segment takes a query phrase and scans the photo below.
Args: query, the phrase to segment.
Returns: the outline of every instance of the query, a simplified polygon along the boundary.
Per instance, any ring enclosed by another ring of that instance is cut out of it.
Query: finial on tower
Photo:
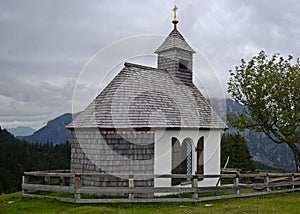
[[[176,28],[176,25],[178,22],[176,15],[176,13],[178,9],[176,6],[176,4],[172,10],[174,13],[174,17],[172,21],[173,25],[174,23],[174,28]]]

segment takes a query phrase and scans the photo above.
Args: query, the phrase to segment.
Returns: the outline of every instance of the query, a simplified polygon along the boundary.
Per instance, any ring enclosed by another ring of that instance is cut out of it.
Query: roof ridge
[[[168,71],[163,69],[159,69],[154,67],[142,65],[133,63],[125,62],[124,65],[126,67],[133,67],[149,70],[156,70],[166,72],[168,73]]]

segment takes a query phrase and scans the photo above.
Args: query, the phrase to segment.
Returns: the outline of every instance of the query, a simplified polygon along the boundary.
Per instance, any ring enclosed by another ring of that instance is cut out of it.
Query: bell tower
[[[168,71],[174,78],[176,82],[180,84],[191,85],[193,78],[192,70],[193,64],[193,55],[195,52],[189,45],[177,29],[178,19],[177,21],[176,12],[178,8],[176,6],[173,8],[174,16],[172,23],[174,24],[174,28],[167,37],[164,41],[157,49],[155,52],[158,56],[158,60],[157,64],[159,69],[163,69]]]

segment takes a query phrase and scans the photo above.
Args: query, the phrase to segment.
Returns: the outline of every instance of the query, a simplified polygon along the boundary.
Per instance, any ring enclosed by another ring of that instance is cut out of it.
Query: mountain
[[[250,152],[251,150],[252,159],[255,161],[260,162],[264,164],[273,168],[279,168],[284,170],[285,171],[295,171],[294,157],[292,152],[289,147],[285,144],[277,144],[270,140],[265,134],[261,133],[257,133],[247,130],[249,131],[244,131],[244,138],[245,136]]]
[[[65,128],[66,125],[70,123],[77,114],[72,115],[71,113],[66,113],[52,120],[48,121],[47,125],[38,130],[31,135],[27,136],[24,136],[20,137],[20,138],[33,143],[38,142],[42,143],[51,142],[54,144],[57,144],[64,143],[71,140],[71,134],[69,130]]]
[[[15,136],[27,136],[32,134],[36,131],[33,128],[25,126],[19,126],[15,128],[7,128],[7,132],[8,131]]]
[[[286,144],[277,144],[273,142],[263,133],[258,133],[251,130],[246,130],[240,133],[245,138],[251,154],[253,160],[261,163],[265,165],[273,168],[282,169],[286,171],[294,171],[295,169],[294,161],[294,157],[291,151]],[[240,112],[246,107],[230,99],[225,99],[227,101],[214,99],[209,101],[213,107],[220,116],[225,120],[225,116],[224,112],[230,113],[231,112]],[[239,132],[227,122],[229,129],[224,132],[226,133],[234,133]]]

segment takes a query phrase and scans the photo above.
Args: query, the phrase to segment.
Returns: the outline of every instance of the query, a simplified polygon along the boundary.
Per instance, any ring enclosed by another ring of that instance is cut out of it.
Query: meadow
[[[174,214],[178,213],[182,214],[187,213],[245,213],[299,213],[300,196],[300,192],[275,194],[254,197],[235,199],[220,200],[193,204],[194,203],[140,203],[132,204],[134,203],[120,204],[91,204],[87,205],[63,203],[53,199],[22,199],[20,191],[16,193],[6,194],[0,196],[0,213],[68,213],[77,214],[82,213],[86,214],[91,213],[105,213],[140,214],[170,213]]]

